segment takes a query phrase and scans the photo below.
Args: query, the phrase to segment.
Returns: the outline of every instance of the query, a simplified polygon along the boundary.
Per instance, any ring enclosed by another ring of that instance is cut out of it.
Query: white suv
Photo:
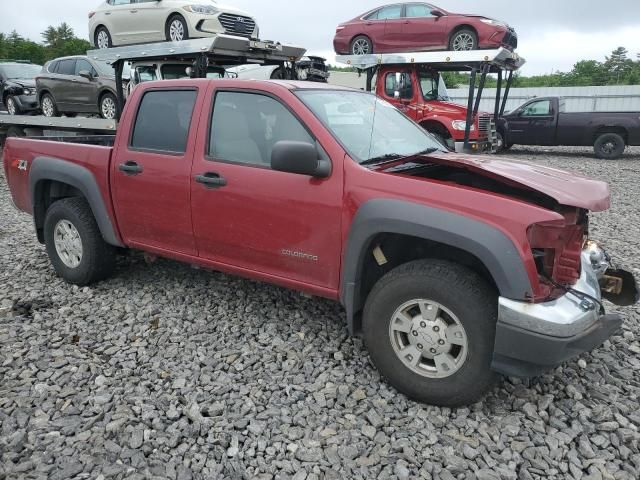
[[[117,46],[157,41],[177,41],[211,36],[222,33],[253,38],[259,38],[259,30],[255,19],[240,10],[221,5],[213,0],[197,0],[193,1],[183,0],[106,0],[96,10],[89,13],[89,34],[96,47],[101,49]]]

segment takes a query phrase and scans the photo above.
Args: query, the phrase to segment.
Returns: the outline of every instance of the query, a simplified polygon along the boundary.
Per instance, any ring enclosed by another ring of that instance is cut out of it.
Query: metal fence
[[[512,88],[506,106],[506,111],[513,110],[532,98],[552,96],[564,97],[566,101],[566,112],[586,112],[627,111],[640,111],[640,85],[636,86],[608,86],[586,87],[554,87],[532,88]],[[494,111],[496,89],[490,88],[484,90],[480,107],[483,111]],[[466,105],[468,96],[468,87],[458,89],[449,89],[449,95],[453,102]]]
[[[506,111],[512,110],[534,97],[557,96],[566,98],[566,112],[617,111],[640,111],[640,85],[633,86],[606,86],[584,87],[554,87],[532,88],[512,88],[506,106]],[[333,71],[329,80],[332,84],[361,89],[365,89],[366,76],[351,72],[337,72]],[[496,89],[488,88],[484,90],[480,107],[484,111],[494,112]],[[448,90],[452,101],[466,106],[468,97],[468,87]]]

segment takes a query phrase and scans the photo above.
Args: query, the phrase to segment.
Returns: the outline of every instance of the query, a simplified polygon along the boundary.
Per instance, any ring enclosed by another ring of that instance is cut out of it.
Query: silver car
[[[212,0],[195,0],[200,3],[187,0],[106,0],[96,10],[89,13],[89,34],[96,47],[101,49],[110,47],[158,41],[177,41],[193,38],[207,37],[223,33],[253,38],[259,38],[259,30],[256,20],[245,12],[219,4]]]

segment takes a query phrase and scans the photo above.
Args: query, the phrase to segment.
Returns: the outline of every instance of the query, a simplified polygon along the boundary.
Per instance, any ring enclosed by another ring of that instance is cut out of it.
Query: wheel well
[[[98,24],[93,31],[92,39],[95,41],[93,42],[95,42],[98,31],[102,28],[109,32],[108,28],[104,25],[102,24]]]
[[[79,197],[84,198],[84,195],[74,186],[61,182],[53,180],[44,180],[37,183],[35,187],[33,210],[33,215],[37,233],[37,237],[40,243],[44,243],[44,224],[46,213],[50,206],[57,201],[64,198],[75,197]]]
[[[391,233],[379,233],[368,244],[361,271],[361,278],[357,286],[356,298],[361,299],[361,305],[356,305],[355,332],[361,332],[361,313],[367,298],[377,281],[390,271],[402,265],[415,260],[424,259],[433,259],[446,260],[466,267],[475,272],[498,292],[498,288],[491,274],[483,262],[471,253],[452,246],[421,238],[406,235]],[[379,252],[382,253],[386,263],[380,261]]]
[[[169,23],[173,18],[178,17],[182,18],[186,25],[186,20],[184,16],[180,13],[175,11],[169,14],[165,23],[165,27],[166,29],[169,25]]]
[[[628,144],[628,131],[624,127],[614,126],[603,127],[599,127],[596,131],[593,138],[594,143],[600,135],[607,133],[614,133],[618,134],[622,136],[626,144]]]
[[[101,102],[105,95],[110,94],[117,98],[117,94],[108,89],[105,89],[101,92],[100,92],[98,100],[98,105]]]
[[[46,94],[50,95],[54,100],[55,102],[55,99],[50,91],[46,90],[42,90],[39,94],[38,100],[41,105],[43,99]]]
[[[449,39],[450,42],[451,40],[455,34],[462,30],[466,30],[467,29],[473,31],[476,36],[477,37],[478,37],[478,33],[475,27],[472,26],[468,24],[461,24],[454,28],[454,29],[451,33]]]
[[[451,138],[452,136],[449,130],[441,123],[437,121],[432,120],[428,120],[421,123],[420,124],[424,129],[430,132],[436,133],[442,136],[446,139]]]
[[[374,43],[370,36],[367,35],[362,33],[360,33],[353,36],[352,37],[349,42],[349,48],[351,48],[351,44],[352,46],[354,40],[359,37],[364,37],[368,39],[372,46],[373,46]]]

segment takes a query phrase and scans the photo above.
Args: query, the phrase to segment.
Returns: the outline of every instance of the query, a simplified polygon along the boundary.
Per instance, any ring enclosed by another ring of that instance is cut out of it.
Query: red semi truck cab
[[[428,67],[415,65],[397,65],[381,66],[377,73],[376,94],[394,105],[453,150],[461,152],[464,146],[467,114],[467,108],[450,101],[439,72]],[[470,146],[475,151],[484,151],[493,148],[495,141],[495,123],[493,115],[481,112],[475,118],[470,131]]]

